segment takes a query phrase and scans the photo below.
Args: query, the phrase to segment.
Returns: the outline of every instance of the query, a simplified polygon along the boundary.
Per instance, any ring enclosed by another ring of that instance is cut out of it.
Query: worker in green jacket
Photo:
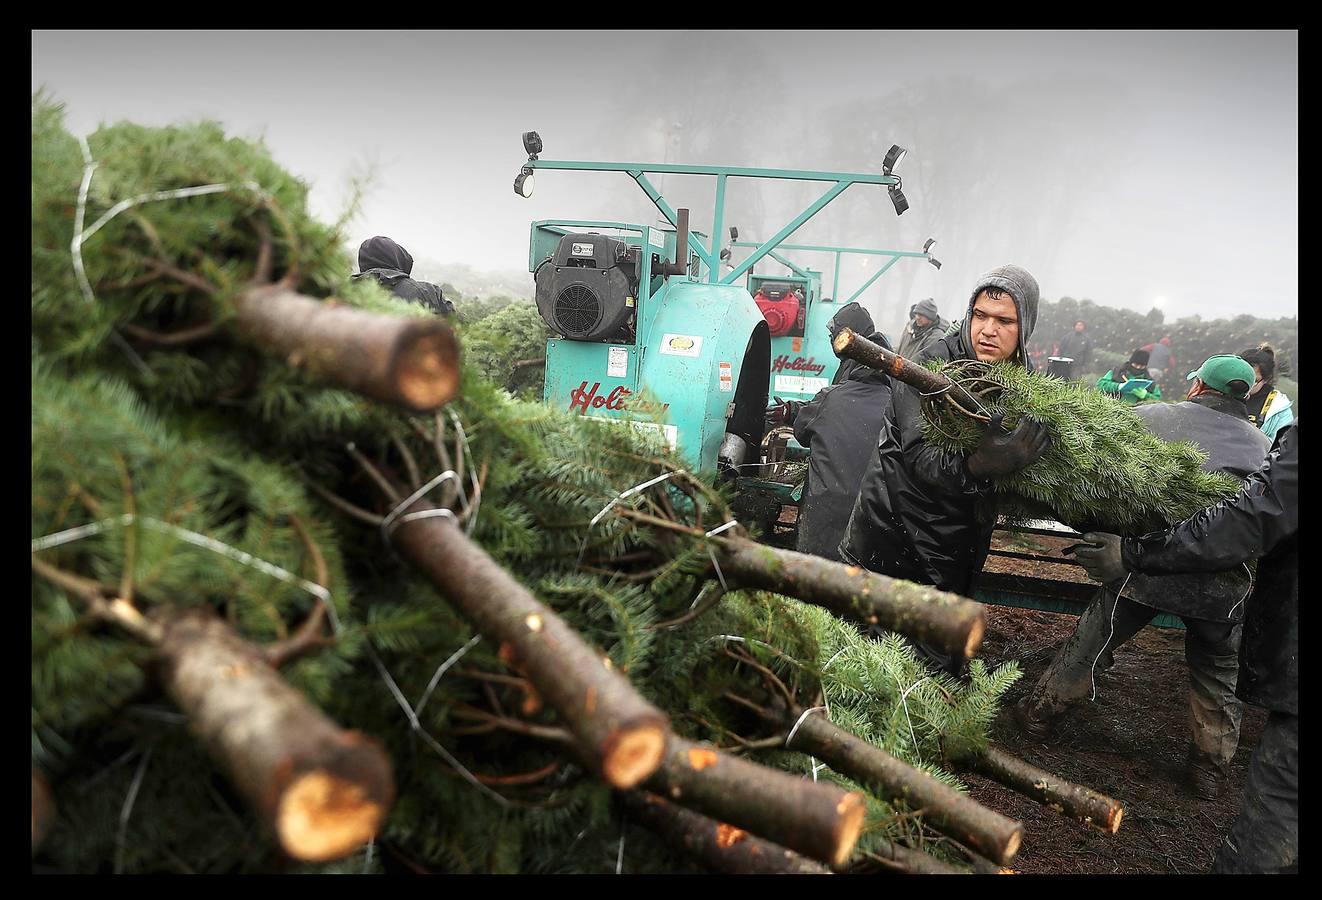
[[[1159,387],[1148,370],[1149,352],[1142,349],[1136,349],[1125,366],[1118,369],[1110,370],[1098,380],[1097,385],[1099,390],[1116,396],[1127,404],[1133,405],[1145,400],[1161,400],[1161,393]],[[1150,382],[1145,386],[1140,382]]]

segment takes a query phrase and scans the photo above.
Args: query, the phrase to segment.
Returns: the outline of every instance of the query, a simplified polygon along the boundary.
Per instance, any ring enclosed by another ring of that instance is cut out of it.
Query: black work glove
[[[784,400],[778,397],[773,397],[774,402],[766,409],[767,420],[773,427],[791,425],[804,403],[800,401]]]
[[[1125,576],[1127,571],[1122,560],[1121,544],[1122,538],[1114,534],[1095,532],[1088,532],[1083,535],[1084,543],[1066,549],[1072,550],[1080,563],[1091,578],[1103,584],[1108,584]]]
[[[1001,477],[1022,470],[1036,461],[1046,452],[1050,444],[1050,435],[1043,424],[1024,418],[1012,432],[1006,430],[1002,424],[1003,414],[998,412],[992,415],[987,429],[977,448],[967,459],[967,467],[970,474],[976,478],[985,480]]]

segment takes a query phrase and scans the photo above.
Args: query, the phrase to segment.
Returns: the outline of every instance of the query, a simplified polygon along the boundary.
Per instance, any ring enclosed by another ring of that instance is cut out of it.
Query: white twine
[[[414,709],[415,715],[420,716],[423,708],[444,673],[478,643],[482,640],[482,636],[477,634],[456,651],[439,666],[429,682],[420,700]]]
[[[368,842],[366,849],[364,861],[360,874],[364,874],[368,872],[374,859],[375,840],[373,839]]]
[[[709,538],[721,533],[737,525],[739,523],[734,519],[731,520],[722,525],[705,532],[704,536]]]
[[[827,709],[824,705],[804,710],[790,731],[786,738],[784,746],[788,749],[797,731],[809,715],[814,712],[823,711]]]
[[[404,510],[441,484],[458,477],[454,470],[446,470],[435,477],[396,506],[383,520],[380,526],[383,540],[388,544],[395,528],[407,521],[433,517],[446,517],[455,520],[452,510],[441,508],[421,511],[400,516]],[[466,507],[467,502],[461,487],[458,493]]]
[[[674,472],[667,472],[659,476],[633,486],[618,494],[607,503],[590,521],[582,539],[576,565],[581,565],[586,550],[588,538],[592,528],[596,526],[610,509],[623,500],[640,493],[650,487],[668,479],[673,476]]]
[[[608,511],[619,502],[669,478],[673,476],[674,472],[668,472],[632,487],[620,493],[603,507],[589,522],[589,528],[594,527]]]
[[[708,554],[711,560],[719,582],[723,591],[728,592],[729,588],[724,577],[718,561],[711,547],[707,546]],[[737,525],[737,520],[733,519],[722,525],[708,531],[703,535],[708,538],[721,533]]]
[[[826,672],[839,656],[843,654],[849,647],[843,645],[822,668],[822,673],[824,676]],[[829,699],[827,695],[825,683],[823,679],[822,686],[822,692],[823,702],[828,718],[830,717]]]
[[[1231,608],[1227,616],[1233,617],[1236,609],[1245,602],[1252,592],[1254,587],[1255,581],[1254,570],[1246,563],[1242,563],[1249,577],[1249,586],[1245,593]]]
[[[463,491],[459,490],[468,520],[465,524],[465,533],[471,535],[474,529],[481,501],[482,489],[474,467],[470,465],[469,470],[470,480],[473,490],[472,508],[470,512],[468,498],[463,496]],[[447,413],[455,426],[463,445],[465,457],[472,462],[473,456],[466,432],[457,414],[451,409],[446,409]]]
[[[728,592],[729,590],[718,561],[712,549],[708,546],[708,553],[723,591]]]
[[[617,855],[616,874],[618,875],[622,874],[624,848],[626,831],[624,825],[622,824],[620,841]]]
[[[394,698],[405,714],[409,722],[411,730],[420,735],[428,745],[465,779],[478,789],[505,807],[512,806],[507,799],[484,784],[479,780],[423,728],[415,711],[408,703],[395,681],[379,658],[374,649],[368,644],[368,653]]]
[[[928,680],[928,676],[923,676],[918,681],[911,685],[903,691],[900,698],[914,749],[915,756],[921,765],[922,761],[918,743],[912,725],[912,723],[907,705],[907,695],[924,681]]]
[[[154,748],[149,748],[145,753],[132,781],[121,810],[116,840],[115,867],[115,874],[122,874],[127,840],[127,828],[146,769]]]
[[[265,198],[270,196],[255,181],[248,181],[235,185],[219,183],[145,193],[119,202],[106,211],[93,225],[84,229],[86,206],[92,176],[99,163],[92,158],[86,137],[80,136],[79,142],[84,161],[84,171],[79,190],[75,214],[74,233],[70,248],[74,268],[85,302],[95,303],[95,297],[89,280],[86,274],[82,251],[82,244],[116,216],[128,209],[149,202],[171,199],[180,199],[230,191],[241,186]]]
[[[31,540],[31,551],[35,552],[73,542],[115,527],[127,526],[136,522],[155,530],[168,532],[195,546],[210,550],[235,561],[263,572],[283,582],[298,586],[321,601],[326,609],[334,632],[339,634],[340,626],[330,591],[325,587],[301,578],[276,565],[210,537],[155,518],[127,513],[112,517]]]
[[[1107,649],[1114,634],[1115,629],[1114,625],[1115,613],[1118,606],[1124,589],[1133,573],[1128,573],[1120,588],[1116,591],[1110,614],[1110,629],[1105,642],[1094,659],[1090,669],[1090,681],[1091,689],[1090,702],[1095,702],[1096,695],[1095,674],[1095,668],[1101,656]]]

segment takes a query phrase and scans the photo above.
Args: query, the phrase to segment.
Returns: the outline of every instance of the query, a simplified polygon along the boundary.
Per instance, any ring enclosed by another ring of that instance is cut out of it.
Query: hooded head
[[[833,316],[828,325],[828,329],[832,340],[842,328],[847,327],[859,335],[866,337],[871,335],[874,330],[873,320],[867,310],[859,302],[852,302],[845,305]]]
[[[393,269],[410,275],[414,260],[407,251],[388,237],[376,236],[364,241],[360,246],[358,260],[360,272],[366,272],[371,269]]]
[[[972,334],[974,308],[979,295],[985,290],[991,289],[1009,296],[1013,302],[1018,318],[1017,355],[1026,368],[1030,367],[1026,346],[1035,327],[1039,302],[1039,287],[1035,278],[1023,268],[1015,265],[1005,265],[991,270],[979,278],[970,296],[965,317],[960,329],[960,336],[969,353],[976,357],[975,343]]]
[[[925,317],[933,323],[938,322],[940,317],[939,311],[933,298],[926,298],[913,305],[910,310],[910,320],[919,314]]]
[[[1159,342],[1161,344],[1169,347],[1171,343],[1171,338],[1167,336],[1161,338]]]
[[[1140,348],[1133,351],[1129,360],[1130,364],[1137,367],[1145,367],[1149,364],[1150,355],[1149,351]]]

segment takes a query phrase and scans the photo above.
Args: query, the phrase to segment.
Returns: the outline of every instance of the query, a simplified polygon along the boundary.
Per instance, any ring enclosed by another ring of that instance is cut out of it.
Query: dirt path
[[[1006,749],[1035,764],[1125,802],[1125,815],[1119,832],[1108,835],[1071,822],[1048,809],[975,776],[967,776],[974,798],[1025,823],[1025,840],[1013,867],[1024,874],[1199,873],[1207,871],[1216,848],[1237,812],[1248,761],[1267,715],[1263,710],[1246,705],[1240,741],[1226,793],[1216,801],[1200,801],[1189,792],[1184,780],[1188,735],[1188,677],[1183,654],[1183,631],[1148,627],[1115,652],[1115,666],[1097,676],[1097,698],[1061,723],[1047,744],[1020,735],[1009,715],[1009,706],[1028,691],[1077,621],[1070,615],[988,606],[988,630],[980,656],[992,663],[1017,658],[1025,674],[1007,695],[1005,707],[992,735]]]

